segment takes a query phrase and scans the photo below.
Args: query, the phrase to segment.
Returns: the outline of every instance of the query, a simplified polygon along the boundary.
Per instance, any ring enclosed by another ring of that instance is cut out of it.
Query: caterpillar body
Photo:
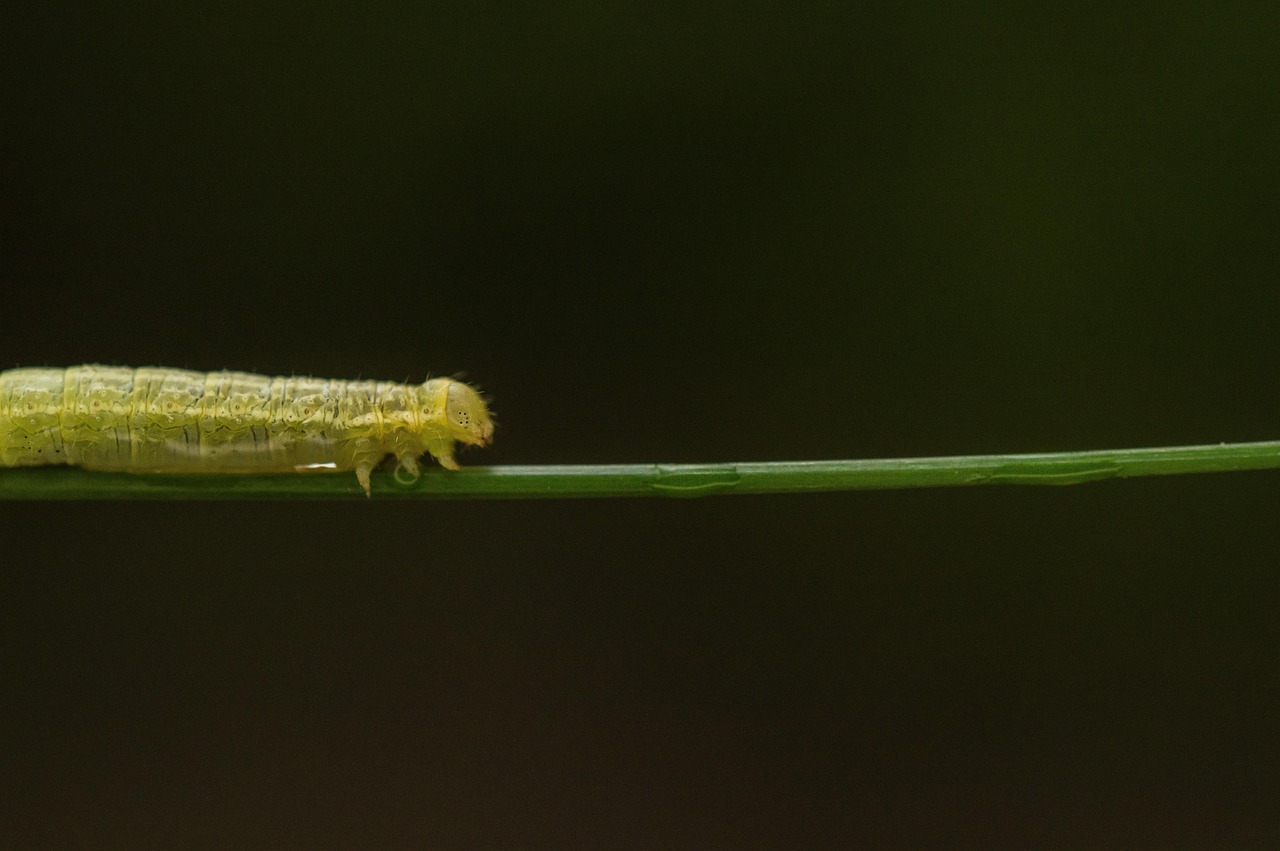
[[[178,369],[85,365],[67,368],[22,368],[0,372],[0,466],[67,464],[97,470],[140,472],[285,472],[312,468],[352,471],[367,494],[371,493],[370,472],[390,454],[397,458],[397,473],[419,478],[418,458],[427,452],[450,470],[460,469],[453,456],[455,444],[486,446],[492,438],[493,423],[485,401],[473,387],[455,380],[437,377],[418,386],[380,381],[350,381],[300,377],[275,377],[227,371],[205,373]]]

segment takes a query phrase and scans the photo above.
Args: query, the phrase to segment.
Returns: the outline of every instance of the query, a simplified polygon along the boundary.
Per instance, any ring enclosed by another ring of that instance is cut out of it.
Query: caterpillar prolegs
[[[453,455],[456,443],[484,446],[492,439],[493,423],[485,402],[474,388],[453,379],[436,378],[417,386],[379,381],[349,381],[299,377],[273,377],[229,371],[204,373],[177,369],[86,365],[67,368],[24,368],[0,372],[0,466],[68,464],[90,469],[138,472],[283,472],[309,469],[354,470],[361,486],[370,494],[370,472],[390,454],[398,461],[397,473],[419,478],[418,458],[428,452],[450,471],[459,469]]]

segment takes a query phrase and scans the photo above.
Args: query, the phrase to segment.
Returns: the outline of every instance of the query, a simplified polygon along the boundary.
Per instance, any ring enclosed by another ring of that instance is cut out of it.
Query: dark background
[[[316,4],[258,4],[231,15],[200,4],[6,6],[0,20],[0,365],[125,364],[399,379],[461,371],[490,391],[500,422],[497,445],[463,463],[767,460],[1079,449],[1280,438],[1276,320],[1280,302],[1279,14],[1273,4],[991,5],[691,3],[641,11],[608,4]],[[1280,837],[1280,476],[1258,473],[1116,482],[1061,489],[1003,488],[718,499],[386,504],[12,504],[0,506],[0,845],[171,847],[1187,847],[1268,845]]]

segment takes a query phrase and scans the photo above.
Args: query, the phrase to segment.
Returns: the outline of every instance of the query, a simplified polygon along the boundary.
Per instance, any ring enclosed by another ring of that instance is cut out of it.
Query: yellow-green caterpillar
[[[281,472],[309,469],[354,470],[361,486],[370,493],[370,472],[388,455],[396,456],[399,472],[418,479],[418,458],[428,452],[450,471],[459,469],[453,455],[455,443],[484,446],[492,439],[493,423],[486,403],[474,388],[453,379],[436,378],[417,386],[381,381],[351,381],[296,377],[272,377],[240,372],[199,372],[155,367],[139,368],[87,365],[65,368],[24,368],[0,372],[0,466],[71,464],[90,469],[138,472]]]

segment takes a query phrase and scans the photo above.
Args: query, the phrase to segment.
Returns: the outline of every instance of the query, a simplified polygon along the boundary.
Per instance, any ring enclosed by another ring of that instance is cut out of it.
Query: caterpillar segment
[[[389,455],[396,458],[398,479],[416,480],[420,475],[418,459],[428,453],[449,470],[460,469],[453,455],[457,444],[485,446],[492,440],[493,422],[482,395],[467,384],[448,378],[431,379],[418,386],[379,381],[350,381],[300,377],[273,377],[241,372],[203,372],[153,367],[137,368],[87,365],[65,368],[25,368],[0,372],[0,464],[7,466],[66,464],[96,470],[156,473],[173,472],[288,472],[310,470],[354,471],[361,487],[371,495],[370,473]]]

